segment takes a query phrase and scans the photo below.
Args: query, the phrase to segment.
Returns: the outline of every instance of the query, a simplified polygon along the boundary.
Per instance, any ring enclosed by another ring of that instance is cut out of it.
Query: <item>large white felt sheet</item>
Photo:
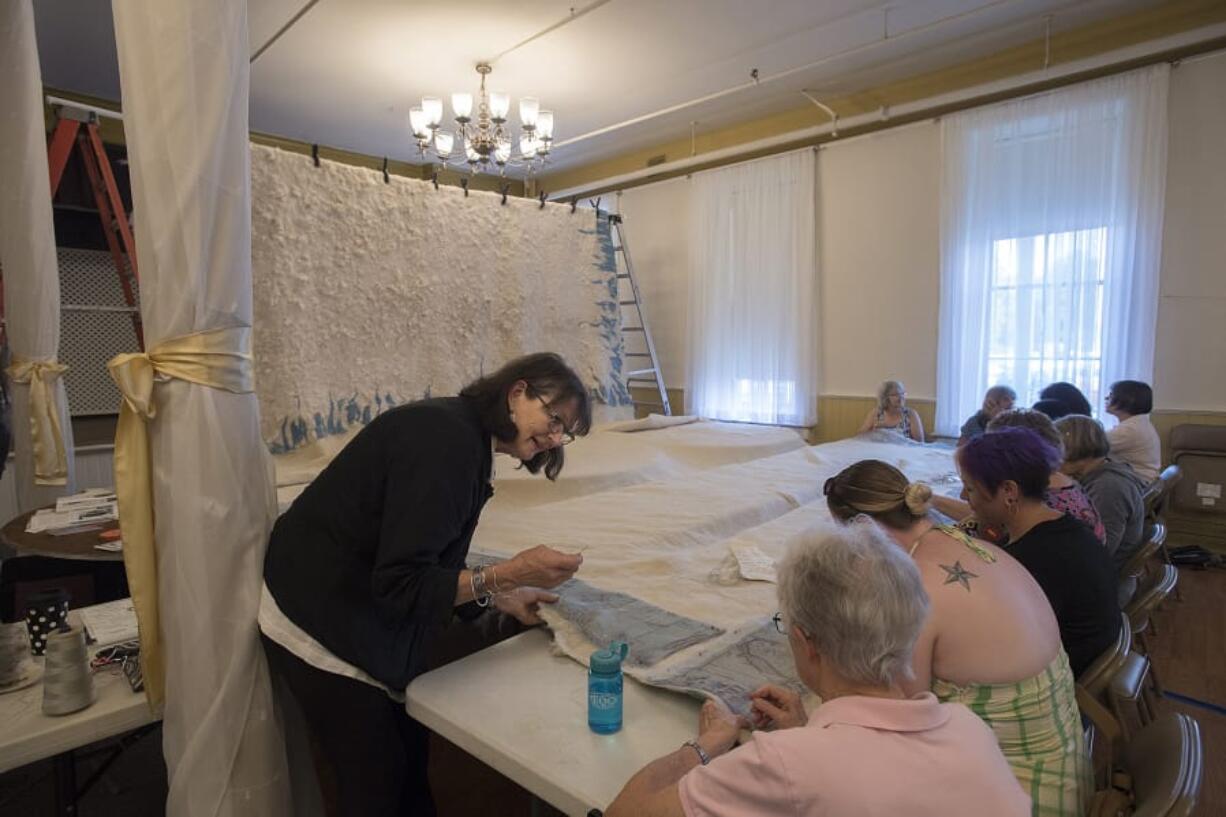
[[[666,610],[736,633],[751,629],[777,609],[775,584],[742,580],[729,585],[720,583],[721,569],[733,546],[753,545],[778,561],[793,536],[808,529],[834,525],[821,491],[826,480],[850,464],[865,459],[880,459],[900,467],[910,478],[948,487],[957,479],[950,449],[853,438],[743,463],[690,473],[678,480],[652,482],[542,507],[501,513],[483,520],[473,545],[483,550],[508,555],[531,544],[553,541],[571,547],[586,547],[580,577],[594,586],[629,594]],[[563,652],[583,662],[595,646],[546,608],[545,615]],[[684,651],[639,676],[647,680],[712,649],[722,648],[725,638]]]
[[[274,452],[287,451],[362,424],[386,408],[425,396],[453,394],[468,382],[519,355],[537,351],[555,351],[565,356],[600,402],[617,407],[630,402],[621,374],[622,342],[615,265],[607,221],[569,207],[500,197],[395,177],[386,183],[378,172],[323,161],[318,168],[307,158],[260,146],[251,147],[252,249],[257,383],[264,438]]]
[[[626,433],[599,427],[567,448],[565,469],[555,483],[521,469],[510,458],[498,457],[494,496],[485,513],[526,508],[653,481],[665,481],[678,478],[689,471],[748,461],[806,447],[799,434],[792,429],[700,421],[683,425]],[[358,431],[356,427],[342,434],[321,438],[299,448],[273,456],[282,511]]]

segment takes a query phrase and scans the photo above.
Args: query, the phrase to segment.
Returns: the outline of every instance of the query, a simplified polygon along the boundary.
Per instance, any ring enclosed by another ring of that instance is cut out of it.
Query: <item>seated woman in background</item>
[[[1057,511],[1068,514],[1091,528],[1099,542],[1105,544],[1106,534],[1104,525],[1091,499],[1076,480],[1056,469],[1052,471],[1044,496],[1045,504]],[[1046,415],[1034,410],[1020,409],[1002,413],[989,423],[987,432],[991,433],[1003,428],[1027,428],[1037,433],[1048,444],[1063,452],[1063,440],[1053,423]],[[960,528],[998,544],[1004,544],[999,532],[982,529],[965,501],[937,495],[933,497],[933,505],[940,512],[954,519]]]
[[[1033,404],[1032,410],[1041,413],[1053,421],[1069,415],[1071,412],[1066,404],[1062,401],[1055,399],[1040,399]]]
[[[1106,530],[1106,548],[1118,573],[1144,542],[1145,534],[1143,493],[1146,485],[1127,464],[1108,458],[1109,444],[1107,436],[1101,425],[1090,417],[1071,415],[1055,423],[1064,443],[1064,460],[1062,471],[1080,481],[1098,509]],[[1128,601],[1135,583],[1127,583],[1120,588],[1120,606]]]
[[[1052,471],[1060,462],[1060,453],[1034,432],[1024,428],[1004,428],[972,441],[958,451],[956,457],[970,507],[982,523],[1004,529],[1011,541],[1006,551],[1030,571],[1046,595],[1059,625],[1061,639],[1075,678],[1117,638],[1120,622],[1116,576],[1109,556],[1086,525],[1046,505],[1042,499]]]
[[[876,430],[891,432],[905,439],[924,442],[924,431],[922,422],[917,412],[905,406],[906,389],[900,381],[886,380],[879,386],[877,397],[877,405],[875,409],[870,410],[857,433],[861,434]]]
[[[1057,622],[1043,590],[1025,568],[997,546],[971,538],[957,528],[936,524],[928,513],[933,491],[922,483],[910,483],[900,470],[882,461],[866,460],[849,467],[826,483],[827,505],[835,518],[844,522],[866,514],[916,561],[932,610],[918,638],[912,658],[913,677],[902,686],[911,695],[931,688],[940,700],[964,703],[990,726],[1022,787],[1033,796],[1036,814],[1079,814],[1092,789],[1089,762],[1082,745],[1073,679]]]
[[[963,445],[971,439],[986,433],[990,421],[1003,412],[1011,410],[1016,399],[1016,393],[1012,388],[1002,385],[990,387],[985,394],[981,409],[969,418],[961,427],[958,445]]]
[[[1091,405],[1083,393],[1073,384],[1066,382],[1055,382],[1043,388],[1040,392],[1040,400],[1058,400],[1066,406],[1067,410],[1063,414],[1080,414],[1089,416],[1093,414]]]
[[[964,706],[940,703],[930,691],[908,696],[904,689],[910,673],[911,653],[929,607],[915,564],[871,523],[864,522],[833,531],[809,532],[794,540],[778,571],[780,613],[775,622],[786,632],[800,680],[823,701],[809,716],[796,693],[768,685],[754,693],[755,720],[770,731],[756,731],[747,744],[733,750],[742,723],[710,701],[702,708],[698,738],[648,765],[631,779],[605,813],[606,817],[772,817],[779,815],[905,814],[914,817],[957,815],[1030,815],[1030,799],[1013,778],[990,730]]]
[[[1129,464],[1140,478],[1148,482],[1157,478],[1161,465],[1161,448],[1159,436],[1149,417],[1153,404],[1152,388],[1147,384],[1139,381],[1123,380],[1112,384],[1106,397],[1106,411],[1119,420],[1118,425],[1107,433],[1111,459]]]

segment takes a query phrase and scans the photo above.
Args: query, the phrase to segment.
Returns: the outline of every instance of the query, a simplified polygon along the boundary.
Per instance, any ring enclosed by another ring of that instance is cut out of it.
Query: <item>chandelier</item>
[[[475,68],[481,77],[475,118],[473,114],[473,96],[468,93],[453,93],[451,98],[456,130],[454,134],[440,129],[443,113],[442,100],[437,97],[423,97],[421,104],[410,109],[409,118],[412,135],[421,157],[428,158],[431,153],[446,167],[452,162],[466,164],[470,171],[497,172],[504,176],[507,167],[526,167],[529,175],[547,160],[553,141],[553,112],[540,109],[539,100],[533,97],[522,97],[519,102],[521,132],[516,140],[507,120],[510,104],[510,96],[502,92],[487,92],[484,82],[493,69],[488,63],[479,63]],[[518,154],[512,153],[517,142]]]

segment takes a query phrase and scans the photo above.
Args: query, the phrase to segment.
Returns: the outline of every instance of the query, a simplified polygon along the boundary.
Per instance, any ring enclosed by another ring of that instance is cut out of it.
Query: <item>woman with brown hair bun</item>
[[[861,515],[870,517],[917,562],[924,587],[931,598],[931,613],[917,641],[913,657],[914,680],[905,688],[911,695],[930,689],[940,700],[965,703],[993,729],[1004,754],[1023,788],[1033,796],[1035,814],[1080,814],[1092,787],[1089,762],[1082,744],[1072,674],[1062,645],[1059,626],[1043,591],[1024,566],[995,545],[971,537],[952,526],[937,524],[930,516],[932,489],[923,483],[911,483],[901,471],[885,462],[869,460],[856,463],[826,482],[825,493],[832,516],[845,522]]]

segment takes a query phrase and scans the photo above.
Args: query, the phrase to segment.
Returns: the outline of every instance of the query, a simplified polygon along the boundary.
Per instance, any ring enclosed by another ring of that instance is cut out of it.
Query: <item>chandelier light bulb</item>
[[[497,123],[505,122],[510,106],[510,99],[508,94],[504,92],[492,92],[489,97],[490,118]]]
[[[426,96],[422,100],[422,109],[425,115],[426,124],[430,129],[434,129],[438,128],[442,120],[443,110],[442,100],[437,97]]]
[[[450,156],[454,143],[454,136],[449,132],[439,130],[434,133],[434,141],[435,149],[439,156],[445,159]]]
[[[539,100],[534,97],[524,97],[520,99],[519,105],[520,121],[524,129],[531,130],[535,128],[538,120],[539,104]]]
[[[473,99],[471,94],[467,93],[452,93],[452,106],[455,118],[461,122],[465,122],[469,120],[472,110]]]
[[[552,111],[542,110],[538,114],[536,120],[536,131],[539,138],[547,140],[553,138],[554,116]]]
[[[523,134],[520,138],[520,153],[525,159],[529,159],[535,156],[538,146],[536,141],[530,134]]]
[[[494,158],[496,163],[501,166],[506,164],[510,157],[512,147],[508,140],[498,143],[494,151]]]
[[[420,106],[415,106],[410,109],[409,116],[411,130],[414,136],[420,140],[426,138],[427,126],[427,121],[426,114]]]
[[[470,141],[466,140],[465,145],[465,150],[468,163],[474,164],[480,161],[481,157],[479,153]]]

